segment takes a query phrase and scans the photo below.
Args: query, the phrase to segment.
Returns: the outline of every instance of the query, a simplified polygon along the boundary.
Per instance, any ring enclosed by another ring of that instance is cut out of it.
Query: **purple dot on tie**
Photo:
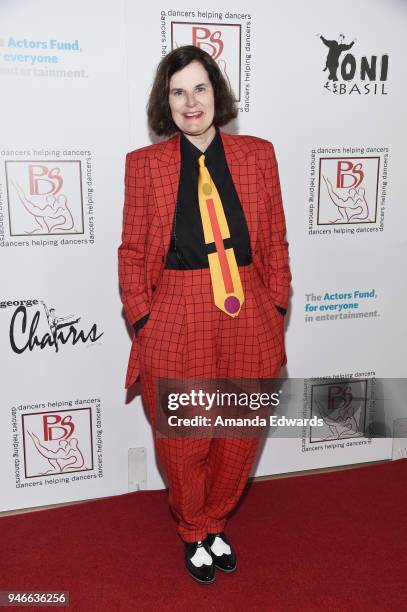
[[[227,312],[232,313],[234,313],[238,311],[240,306],[240,302],[239,299],[234,296],[230,296],[226,298],[224,302],[224,306]]]

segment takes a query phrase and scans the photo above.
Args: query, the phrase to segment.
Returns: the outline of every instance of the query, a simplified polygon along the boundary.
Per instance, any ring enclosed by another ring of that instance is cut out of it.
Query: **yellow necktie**
[[[204,234],[205,244],[215,243],[216,252],[208,254],[208,258],[215,305],[229,316],[237,317],[244,302],[244,295],[239,272],[233,248],[225,249],[223,241],[231,236],[220,197],[216,187],[205,164],[205,155],[200,155],[199,160],[198,194],[200,211]]]

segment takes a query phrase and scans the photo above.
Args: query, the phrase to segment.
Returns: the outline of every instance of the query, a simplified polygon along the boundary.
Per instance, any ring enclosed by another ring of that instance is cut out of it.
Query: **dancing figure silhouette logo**
[[[377,54],[359,56],[354,54],[354,46],[357,41],[356,37],[347,43],[345,34],[341,33],[336,38],[328,38],[319,33],[315,34],[327,49],[325,64],[322,70],[326,74],[324,89],[336,95],[365,95],[369,94],[378,95],[387,95],[386,82],[388,78],[389,57],[387,53],[381,55]]]
[[[43,300],[39,300],[42,308],[30,310],[23,304],[17,307],[11,318],[9,332],[10,345],[13,352],[21,355],[26,351],[53,349],[56,353],[67,344],[73,346],[87,344],[88,346],[98,342],[105,332],[99,332],[96,322],[85,330],[78,325],[82,318],[74,314],[61,316],[57,315],[54,307],[48,307]],[[44,317],[47,321],[44,326]]]
[[[318,215],[318,225],[358,224],[367,223],[375,223],[377,215],[378,187],[378,181],[380,162],[380,157],[344,157],[342,158],[320,158],[319,180]]]
[[[25,236],[79,234],[83,233],[83,215],[80,161],[58,161],[53,162],[49,161],[24,161],[6,162],[6,169],[9,205],[10,236]]]
[[[64,474],[89,470],[93,469],[92,437],[91,433],[92,419],[91,407],[81,408],[65,410],[22,414],[22,420],[25,456],[26,460],[25,471],[27,477],[49,476],[53,474]]]
[[[312,416],[316,416],[324,421],[324,426],[311,429],[310,441],[315,442],[344,439],[363,436],[365,432],[367,401],[367,380],[342,380],[333,383],[319,384],[313,384],[311,406]]]

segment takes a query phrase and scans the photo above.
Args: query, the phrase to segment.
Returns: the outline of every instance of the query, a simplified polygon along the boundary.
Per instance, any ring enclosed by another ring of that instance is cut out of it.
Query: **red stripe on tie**
[[[234,289],[233,283],[227,258],[219,225],[215,210],[213,199],[206,199],[206,201],[209,217],[214,237],[215,245],[218,255],[222,274],[226,293],[232,293]]]

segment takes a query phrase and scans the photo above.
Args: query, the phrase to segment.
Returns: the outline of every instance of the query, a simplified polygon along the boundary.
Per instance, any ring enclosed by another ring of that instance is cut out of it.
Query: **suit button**
[[[156,286],[154,283],[151,287],[152,291],[154,292],[156,290]]]

